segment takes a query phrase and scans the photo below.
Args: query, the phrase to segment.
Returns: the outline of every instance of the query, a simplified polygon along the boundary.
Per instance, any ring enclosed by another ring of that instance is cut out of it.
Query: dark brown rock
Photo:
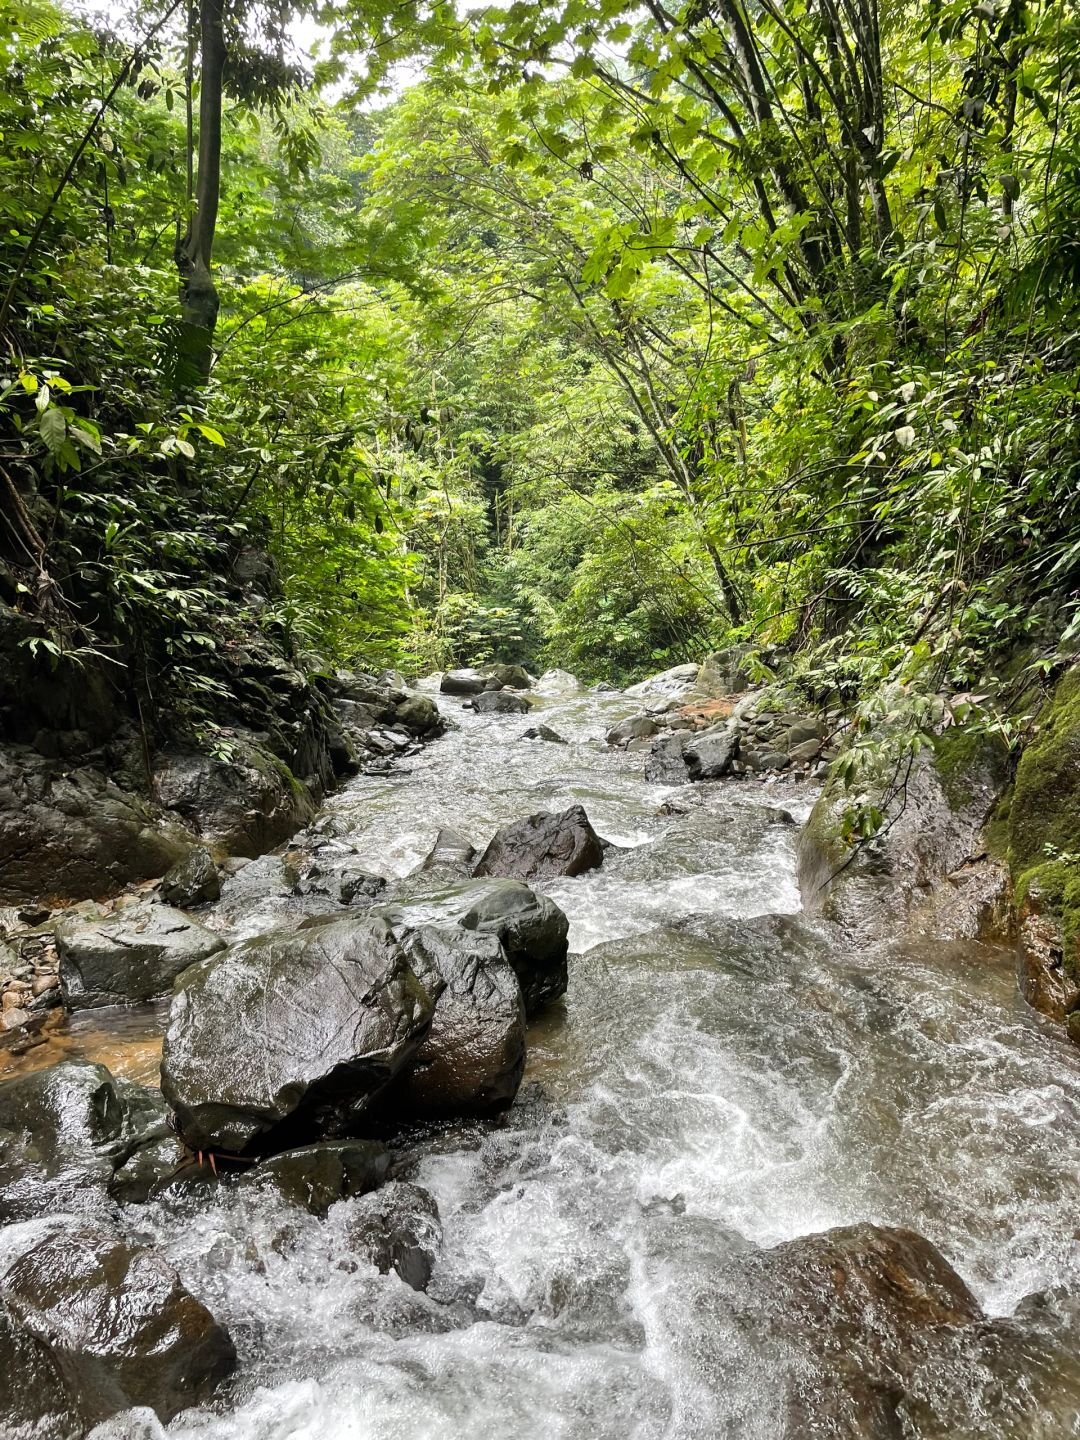
[[[603,846],[581,805],[575,805],[560,813],[541,812],[502,828],[495,834],[473,872],[477,876],[501,876],[525,881],[560,876],[576,876],[600,866],[603,860]]]

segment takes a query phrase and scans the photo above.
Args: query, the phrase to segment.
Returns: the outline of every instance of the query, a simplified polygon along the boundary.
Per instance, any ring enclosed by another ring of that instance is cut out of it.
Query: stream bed
[[[175,1195],[126,1212],[131,1231],[159,1246],[235,1338],[239,1369],[207,1410],[186,1411],[165,1428],[147,1412],[118,1417],[93,1433],[103,1440],[575,1440],[732,1440],[863,1433],[785,1419],[784,1377],[802,1364],[799,1327],[770,1347],[756,1345],[735,1318],[740,1256],[799,1236],[861,1221],[914,1228],[937,1245],[992,1318],[1030,1314],[1020,1361],[955,1356],[922,1375],[923,1407],[913,1406],[896,1435],[1030,1438],[1079,1435],[1080,1359],[1075,1341],[1080,1284],[1080,1053],[1050,1035],[1017,996],[1013,955],[993,946],[920,938],[853,952],[800,910],[794,841],[814,794],[793,784],[748,782],[665,789],[642,779],[642,756],[607,749],[604,731],[638,707],[626,697],[577,693],[545,699],[542,717],[568,744],[519,740],[526,719],[476,716],[439,697],[459,727],[392,776],[352,781],[325,804],[327,830],[350,839],[369,868],[392,878],[414,870],[444,825],[483,845],[504,822],[579,802],[613,848],[598,872],[539,885],[570,917],[570,991],[531,1029],[528,1068],[519,1101],[500,1123],[440,1127],[402,1142],[402,1163],[437,1200],[445,1237],[426,1295],[366,1265],[343,1269],[334,1211],[322,1221],[255,1190],[223,1188],[209,1200]],[[68,1036],[69,1048],[114,1065],[129,1046],[140,1079],[154,1048],[152,1016],[126,1034]],[[255,934],[276,916],[252,912],[242,931]]]

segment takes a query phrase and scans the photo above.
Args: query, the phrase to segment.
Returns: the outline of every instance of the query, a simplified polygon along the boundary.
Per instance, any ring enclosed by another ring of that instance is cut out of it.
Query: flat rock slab
[[[385,920],[376,918],[332,919],[295,932],[274,931],[239,943],[193,968],[174,998],[162,1058],[162,1092],[175,1111],[180,1132],[192,1148],[239,1153],[255,1148],[278,1149],[345,1132],[376,1094],[410,1059],[429,1029],[443,981],[421,942],[406,949]],[[271,1136],[289,1121],[289,1131]]]
[[[186,968],[225,948],[223,939],[180,910],[150,902],[141,903],[89,921],[81,918],[60,924],[55,932],[60,961],[60,979],[65,1001],[72,1009],[146,1002],[169,993],[175,980]]]
[[[6,1410],[11,1423],[43,1422],[40,1435],[77,1435],[119,1411],[146,1405],[165,1423],[185,1407],[202,1402],[235,1367],[236,1353],[228,1333],[183,1285],[175,1271],[160,1255],[131,1245],[109,1229],[73,1222],[68,1218],[56,1221],[32,1221],[6,1229],[0,1265],[0,1357],[6,1382],[0,1389],[0,1418]],[[17,1375],[20,1383],[11,1387],[8,1379]]]

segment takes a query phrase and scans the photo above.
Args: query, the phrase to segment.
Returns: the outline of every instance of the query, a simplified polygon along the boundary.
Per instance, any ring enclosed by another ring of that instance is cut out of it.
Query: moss
[[[1047,846],[1060,853],[1080,853],[1080,669],[1074,669],[1062,679],[1053,698],[1039,717],[1039,733],[1025,751],[1018,767],[1014,796],[1009,811],[1009,860],[1015,876],[1047,859]]]
[[[946,795],[954,808],[961,809],[970,804],[975,797],[976,791],[975,779],[993,753],[1002,747],[983,732],[957,725],[945,731],[934,740],[935,767]]]

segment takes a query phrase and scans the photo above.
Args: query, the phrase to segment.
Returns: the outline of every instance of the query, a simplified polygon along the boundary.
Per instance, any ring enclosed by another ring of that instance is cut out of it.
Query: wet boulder
[[[705,732],[692,740],[685,746],[684,756],[688,772],[692,780],[699,781],[718,779],[731,773],[733,763],[738,754],[739,738],[736,731],[725,729]]]
[[[261,1161],[245,1174],[240,1183],[245,1187],[272,1190],[288,1202],[321,1216],[326,1214],[332,1204],[344,1199],[365,1194],[383,1184],[390,1166],[390,1153],[381,1143],[365,1140],[325,1141],[285,1152]]]
[[[165,904],[184,908],[201,903],[215,901],[220,897],[221,885],[219,873],[209,850],[201,846],[195,846],[185,857],[170,868],[162,879],[161,896]]]
[[[424,1290],[429,1282],[442,1238],[442,1229],[436,1201],[425,1189],[407,1182],[394,1181],[374,1193],[349,1202],[343,1221],[347,1247],[351,1254],[374,1265],[384,1274],[393,1269],[404,1282],[415,1290]],[[343,1260],[343,1268],[355,1268],[348,1260]]]
[[[567,986],[568,920],[555,903],[515,880],[475,880],[432,893],[415,895],[409,900],[374,911],[394,924],[428,925],[443,927],[451,923],[465,930],[498,939],[519,982],[528,1015],[532,1015],[565,993]]]
[[[487,691],[475,697],[471,702],[471,707],[477,714],[528,714],[531,708],[529,701],[522,696],[506,690]]]
[[[487,678],[476,669],[468,668],[444,672],[440,684],[440,693],[458,696],[473,696],[478,695],[485,690]]]
[[[688,737],[684,731],[658,738],[653,742],[646,756],[645,765],[645,779],[650,783],[666,785],[681,785],[687,783],[689,776],[685,753]]]
[[[452,828],[444,827],[438,831],[433,845],[421,865],[422,871],[445,870],[469,875],[479,854],[467,837]]]
[[[480,1116],[495,1113],[511,1105],[521,1082],[526,1056],[526,1018],[521,986],[496,935],[431,926],[423,932],[445,986],[437,1001],[431,1029],[400,1079],[387,1096],[387,1108],[393,1114],[427,1119],[448,1116]]]
[[[311,792],[282,760],[251,739],[238,736],[231,741],[228,761],[193,752],[170,751],[155,757],[155,785],[162,803],[178,813],[209,842],[233,854],[254,858],[286,839],[312,819],[316,810]]]
[[[646,714],[630,717],[620,722],[607,732],[606,739],[608,745],[614,747],[625,747],[632,741],[650,738],[658,733],[659,727],[654,719]]]
[[[14,1397],[7,1382],[0,1388],[0,1415],[13,1403],[17,1419],[45,1420],[37,1434],[59,1437],[82,1433],[118,1411],[147,1406],[165,1423],[186,1407],[204,1402],[235,1367],[236,1353],[228,1333],[181,1283],[174,1269],[160,1256],[130,1244],[113,1231],[67,1218],[55,1221],[32,1221],[6,1229],[0,1267],[0,1352],[20,1363]]]
[[[72,1009],[145,1002],[168,993],[178,975],[189,966],[225,948],[223,939],[179,910],[147,901],[95,918],[80,917],[58,925],[55,938],[60,959],[60,979],[65,1001]]]
[[[369,871],[355,854],[337,853],[327,849],[319,853],[299,880],[297,888],[302,896],[324,896],[343,905],[366,905],[377,899],[387,888],[386,879]]]
[[[435,736],[442,729],[442,717],[435,703],[427,696],[413,695],[406,698],[397,705],[394,713],[395,723],[417,737]]]
[[[489,676],[505,687],[519,689],[529,689],[532,685],[532,679],[523,666],[514,664],[496,664],[491,667]]]
[[[802,1435],[818,1424],[843,1422],[842,1435],[884,1437],[901,1434],[896,1408],[917,1365],[956,1328],[981,1320],[982,1310],[962,1279],[929,1241],[911,1230],[861,1224],[801,1237],[750,1256],[741,1268],[741,1280],[755,1298],[756,1315],[743,1319],[763,1336],[782,1337],[802,1349],[808,1363],[791,1377],[789,1435]]]
[[[0,1222],[9,1223],[66,1210],[101,1216],[112,1212],[104,1191],[114,1171],[112,1153],[124,1130],[124,1110],[112,1077],[104,1066],[82,1061],[71,1061],[0,1082]]]
[[[19,747],[0,753],[0,903],[48,899],[77,899],[114,893],[130,882],[160,876],[191,849],[195,835],[153,804],[107,779],[101,772],[89,767],[74,769]]]
[[[603,846],[581,805],[575,805],[560,813],[540,812],[504,827],[495,834],[473,872],[477,876],[499,876],[526,881],[561,876],[576,876],[600,866],[603,860]]]
[[[410,1060],[429,1028],[443,982],[421,942],[406,948],[383,919],[326,917],[326,922],[296,931],[275,931],[238,943],[189,971],[173,1000],[162,1056],[162,1092],[175,1111],[180,1132],[192,1148],[238,1153],[260,1149],[277,1150],[347,1131],[382,1087]]]
[[[571,673],[561,669],[555,668],[547,671],[535,682],[533,689],[539,694],[553,696],[572,694],[580,692],[583,688],[579,679]]]
[[[544,724],[525,729],[519,738],[525,740],[540,740],[548,743],[567,744],[565,738],[552,728]]]

